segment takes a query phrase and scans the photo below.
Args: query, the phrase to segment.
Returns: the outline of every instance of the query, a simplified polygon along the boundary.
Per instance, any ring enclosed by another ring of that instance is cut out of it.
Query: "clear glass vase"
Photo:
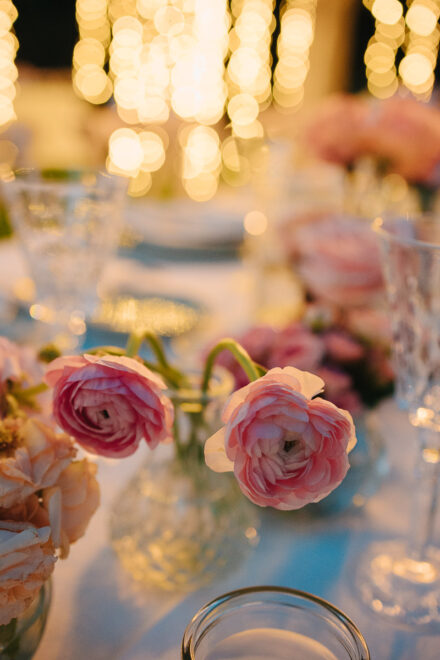
[[[30,660],[36,652],[44,631],[51,602],[51,595],[52,591],[50,579],[42,587],[39,593],[28,609],[18,617],[13,619],[7,624],[0,626],[0,660]]]
[[[208,396],[203,397],[199,390],[180,391],[172,396],[175,409],[175,440],[173,445],[156,449],[117,498],[111,516],[111,542],[123,565],[135,579],[143,583],[171,590],[178,589],[189,590],[210,582],[224,571],[229,570],[247,555],[250,548],[258,542],[258,510],[244,497],[231,474],[215,474],[206,466],[203,456],[203,445],[206,439],[221,426],[220,412],[231,386],[230,375],[225,373],[212,387]]]

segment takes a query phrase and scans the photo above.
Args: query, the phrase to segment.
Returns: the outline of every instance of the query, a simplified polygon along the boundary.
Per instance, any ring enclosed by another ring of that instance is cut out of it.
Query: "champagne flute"
[[[357,578],[357,585],[364,602],[381,615],[400,623],[433,629],[440,628],[440,549],[434,545],[434,528],[438,505],[440,460],[440,218],[421,215],[413,218],[377,218],[373,225],[380,243],[393,332],[393,353],[397,383],[397,400],[401,407],[407,409],[410,423],[418,430],[418,456],[412,488],[412,515],[408,539],[373,544],[361,558]]]

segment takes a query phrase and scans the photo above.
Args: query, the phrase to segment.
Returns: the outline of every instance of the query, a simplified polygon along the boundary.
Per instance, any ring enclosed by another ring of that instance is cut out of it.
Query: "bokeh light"
[[[9,0],[1,0],[0,5],[0,128],[5,127],[16,119],[16,115],[13,102],[16,95],[16,90],[15,83],[18,73],[14,63],[17,50],[19,45],[16,37],[13,33],[13,24],[17,18],[18,14],[13,2]]]

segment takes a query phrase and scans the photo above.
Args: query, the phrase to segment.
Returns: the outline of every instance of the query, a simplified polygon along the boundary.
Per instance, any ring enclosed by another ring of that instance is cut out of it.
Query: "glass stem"
[[[411,526],[408,547],[408,556],[417,561],[426,561],[426,549],[431,545],[433,537],[439,498],[440,474],[440,433],[428,429],[418,428],[419,444],[412,498],[412,509]]]

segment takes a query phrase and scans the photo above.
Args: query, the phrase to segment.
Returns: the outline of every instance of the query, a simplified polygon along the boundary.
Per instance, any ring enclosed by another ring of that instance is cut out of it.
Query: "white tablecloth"
[[[385,402],[380,411],[381,425],[388,443],[391,471],[382,487],[369,501],[363,511],[306,522],[294,514],[264,511],[260,544],[241,567],[218,583],[191,594],[167,593],[141,589],[132,583],[113,553],[108,540],[108,514],[113,499],[144,457],[145,450],[123,461],[100,461],[99,476],[102,489],[102,505],[89,527],[86,536],[73,547],[69,559],[57,565],[54,580],[54,595],[47,628],[35,660],[109,660],[178,660],[180,643],[185,626],[195,611],[207,601],[228,590],[258,584],[282,585],[312,592],[329,600],[346,612],[364,633],[374,660],[437,660],[440,656],[440,636],[417,634],[399,628],[372,614],[361,605],[352,585],[357,556],[373,540],[407,533],[411,469],[416,443],[404,415],[397,411],[393,402]]]
[[[420,634],[403,630],[374,615],[362,606],[353,588],[356,559],[372,540],[406,535],[408,528],[411,490],[409,486],[415,449],[415,440],[405,416],[397,411],[393,402],[387,402],[381,408],[380,419],[388,447],[391,470],[380,490],[370,499],[362,511],[305,522],[293,514],[264,511],[260,544],[241,567],[218,582],[192,594],[153,592],[135,586],[120,565],[110,546],[108,538],[108,518],[112,501],[146,456],[146,448],[141,449],[132,457],[119,461],[99,460],[99,476],[102,492],[102,505],[90,524],[85,537],[73,546],[68,561],[59,561],[54,574],[54,596],[47,627],[35,660],[179,660],[181,639],[186,624],[201,605],[224,592],[241,587],[260,584],[282,585],[311,592],[330,600],[352,618],[364,634],[375,660],[438,660],[440,656],[440,636]],[[111,287],[126,282],[150,288],[152,283],[162,292],[193,297],[211,311],[211,319],[219,334],[226,328],[245,323],[249,314],[250,298],[246,276],[237,263],[156,265],[147,269],[140,264],[117,259],[107,269],[107,284]],[[0,292],[7,293],[15,275],[21,274],[16,249],[3,245],[0,257]]]

